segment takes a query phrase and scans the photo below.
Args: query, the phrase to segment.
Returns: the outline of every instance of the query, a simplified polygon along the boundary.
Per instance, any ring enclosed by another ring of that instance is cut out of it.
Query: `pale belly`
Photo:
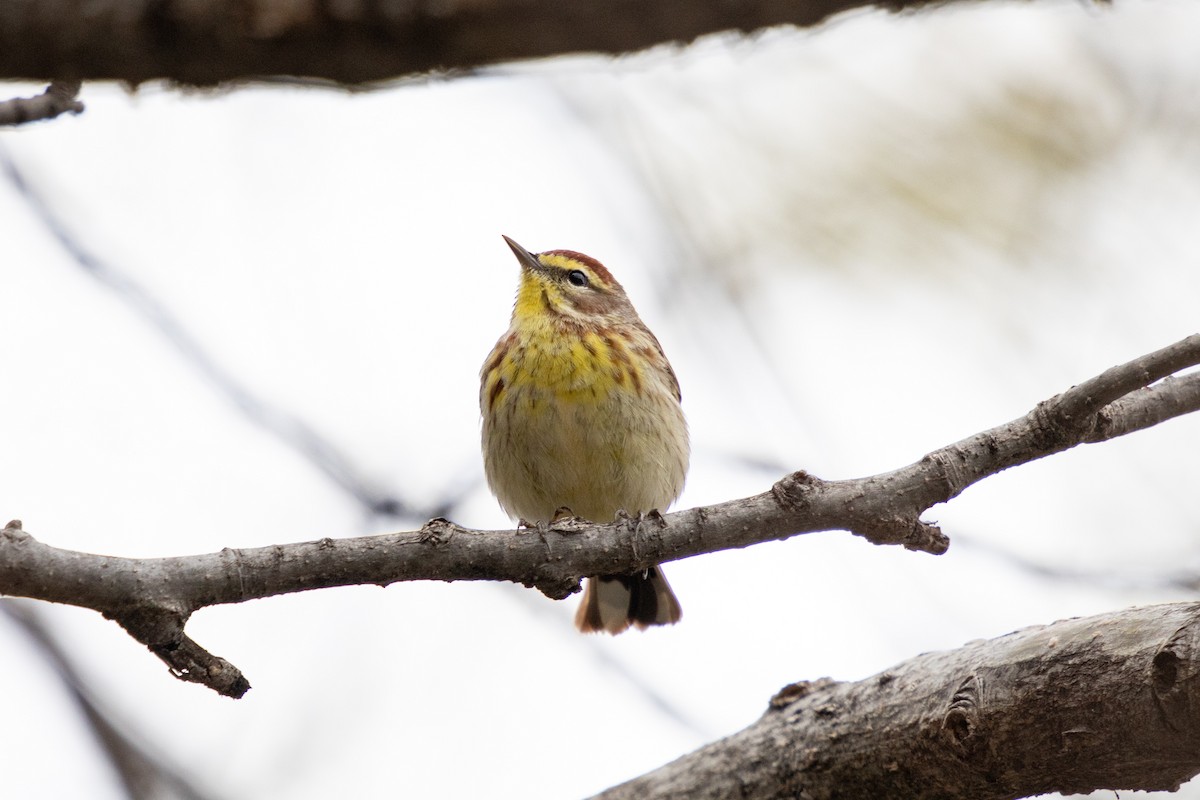
[[[622,508],[631,514],[666,509],[682,491],[689,455],[686,427],[677,400],[665,392],[607,392],[596,398],[586,391],[568,399],[549,390],[528,388],[522,396],[507,396],[497,408],[489,430],[485,430],[485,468],[491,488],[507,512],[529,522],[550,520],[558,508],[566,506],[577,516],[596,522],[610,522]]]

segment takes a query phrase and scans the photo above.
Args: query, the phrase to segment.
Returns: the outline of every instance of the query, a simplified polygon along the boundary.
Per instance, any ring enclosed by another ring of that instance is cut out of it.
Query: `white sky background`
[[[810,32],[782,31],[617,60],[573,58],[357,95],[290,88],[252,88],[215,96],[85,85],[86,114],[0,133],[2,152],[81,247],[179,324],[221,374],[269,407],[318,431],[373,491],[415,509],[409,518],[374,516],[293,446],[253,421],[122,292],[79,266],[8,178],[0,177],[0,276],[5,322],[0,348],[0,512],[53,546],[129,556],[175,555],[413,528],[449,501],[453,520],[479,528],[509,525],[483,484],[478,448],[477,368],[507,323],[518,270],[501,232],[536,250],[567,246],[597,257],[615,271],[679,372],[695,453],[682,508],[759,492],[792,468],[841,479],[903,466],[929,450],[1017,416],[1063,388],[1198,330],[1200,187],[1200,5],[1182,2],[1123,3],[1108,12],[1070,3],[964,6],[899,18],[860,12]],[[576,635],[569,621],[575,607],[514,586],[415,584],[320,591],[199,612],[188,627],[195,640],[244,669],[255,688],[236,703],[178,680],[114,624],[77,608],[39,607],[104,708],[214,798],[423,797],[555,798],[581,796],[646,771],[753,721],[784,683],[823,676],[857,680],[919,653],[1062,618],[1190,597],[1167,579],[1198,570],[1200,419],[1185,419],[993,477],[932,514],[953,539],[940,559],[828,533],[668,565],[686,615],[678,627],[610,639]],[[0,691],[8,725],[0,726],[1,794],[23,798],[123,796],[48,663],[14,625],[0,618]],[[5,97],[41,90],[10,84]]]

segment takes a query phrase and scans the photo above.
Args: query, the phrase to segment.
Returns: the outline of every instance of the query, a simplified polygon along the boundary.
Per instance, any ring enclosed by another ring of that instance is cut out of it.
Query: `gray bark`
[[[533,587],[558,600],[578,590],[582,575],[629,574],[662,562],[819,531],[845,529],[876,544],[890,544],[935,554],[945,553],[950,541],[937,526],[921,519],[927,508],[954,498],[967,487],[995,473],[1088,442],[1104,441],[1200,408],[1200,372],[1163,380],[1177,371],[1200,363],[1200,333],[1106,371],[1044,402],[1023,417],[931,452],[915,463],[887,473],[853,480],[825,481],[801,471],[785,477],[763,494],[714,505],[639,519],[624,518],[602,526],[574,519],[532,530],[476,531],[437,518],[414,532],[290,544],[174,558],[133,559],[61,550],[37,541],[15,520],[0,532],[0,593],[83,606],[113,619],[168,664],[176,676],[239,698],[250,686],[234,665],[205,651],[183,632],[189,616],[199,608],[327,587],[415,580],[507,580]]]
[[[794,684],[780,691],[761,720],[742,731],[597,796],[598,800],[728,800],[871,798],[939,800],[1005,800],[1049,792],[1084,793],[1100,789],[1173,790],[1200,771],[1200,605],[1191,603],[1145,607],[1031,628],[953,651],[924,654],[865,680],[848,684],[826,680]]]

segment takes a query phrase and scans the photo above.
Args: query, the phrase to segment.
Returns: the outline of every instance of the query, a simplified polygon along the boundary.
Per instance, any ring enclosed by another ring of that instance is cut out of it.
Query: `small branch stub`
[[[184,633],[185,616],[167,611],[142,609],[111,617],[132,636],[145,645],[168,666],[172,675],[181,680],[205,685],[224,696],[239,699],[252,687],[241,671],[224,659],[209,653]]]
[[[78,114],[83,112],[85,105],[76,98],[81,87],[80,81],[54,81],[42,94],[27,98],[14,98],[0,103],[0,126],[11,126],[36,121],[52,119],[65,113]]]

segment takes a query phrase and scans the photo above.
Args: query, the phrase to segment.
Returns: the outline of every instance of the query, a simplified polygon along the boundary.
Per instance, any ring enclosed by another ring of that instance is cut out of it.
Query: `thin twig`
[[[42,94],[27,98],[14,98],[0,103],[0,125],[17,125],[34,121],[52,119],[64,113],[78,114],[84,111],[84,104],[76,98],[81,87],[81,81],[53,81]]]

